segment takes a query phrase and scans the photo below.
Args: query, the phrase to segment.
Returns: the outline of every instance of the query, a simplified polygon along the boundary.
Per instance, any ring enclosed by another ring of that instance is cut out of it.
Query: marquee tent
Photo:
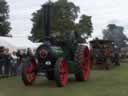
[[[26,38],[12,37],[0,37],[0,46],[3,46],[10,49],[10,51],[18,50],[21,49],[25,49],[30,48],[34,49],[38,47],[39,46],[35,45],[37,44],[32,42]]]

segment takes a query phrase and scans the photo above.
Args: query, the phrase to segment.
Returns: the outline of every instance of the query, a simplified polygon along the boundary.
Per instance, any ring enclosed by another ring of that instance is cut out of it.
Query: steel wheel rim
[[[60,79],[62,86],[65,86],[67,84],[68,80],[68,65],[66,61],[64,60],[63,60],[60,65]]]
[[[90,53],[87,47],[86,49],[85,47],[84,52],[83,59],[82,68],[84,80],[88,80],[90,71]]]

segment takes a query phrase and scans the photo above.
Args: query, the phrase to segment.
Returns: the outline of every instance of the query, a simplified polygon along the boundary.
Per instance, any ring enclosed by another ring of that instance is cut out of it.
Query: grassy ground
[[[47,80],[43,78],[39,78],[35,83],[33,86],[29,87],[25,87],[22,83],[20,79],[21,78],[16,77],[7,79],[0,80],[0,96],[128,96],[128,64],[124,63],[121,63],[123,64],[119,67],[117,67],[110,71],[92,71],[90,78],[90,80],[86,82],[77,82],[73,79],[75,78],[70,78],[70,81],[68,85],[64,88],[57,88],[54,83],[54,82],[47,81]]]

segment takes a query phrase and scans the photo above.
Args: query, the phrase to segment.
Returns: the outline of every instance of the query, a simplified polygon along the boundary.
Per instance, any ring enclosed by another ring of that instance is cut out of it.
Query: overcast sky
[[[92,16],[93,25],[94,27],[94,31],[93,36],[96,36],[101,37],[102,35],[102,29],[109,23],[115,23],[119,25],[125,26],[125,32],[127,35],[128,36],[127,30],[128,28],[128,1],[126,0],[70,0],[68,1],[73,1],[76,5],[80,6],[81,12],[81,14],[86,14]],[[40,8],[43,3],[47,1],[48,0],[6,0],[10,6],[10,18],[12,30],[11,31],[12,34],[17,36],[26,36],[30,34],[30,31],[32,27],[32,22],[29,20],[32,18],[31,14]],[[52,0],[54,1],[56,0]]]

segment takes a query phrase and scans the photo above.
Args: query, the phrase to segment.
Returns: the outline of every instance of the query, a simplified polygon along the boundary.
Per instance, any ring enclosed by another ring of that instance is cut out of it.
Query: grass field
[[[74,78],[70,78],[69,85],[64,88],[57,88],[54,83],[54,82],[47,81],[45,78],[40,78],[36,81],[34,85],[30,87],[25,87],[21,81],[20,77],[15,77],[7,79],[4,79],[0,80],[0,96],[128,96],[128,64],[124,63],[122,63],[120,67],[117,67],[113,69],[110,71],[92,71],[90,78],[90,80],[86,82],[76,82]]]

